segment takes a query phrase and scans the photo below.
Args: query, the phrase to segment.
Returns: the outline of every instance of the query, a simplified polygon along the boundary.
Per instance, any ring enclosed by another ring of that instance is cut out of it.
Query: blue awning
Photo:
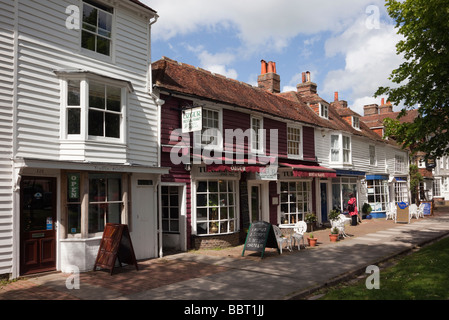
[[[337,176],[365,176],[366,173],[361,171],[347,170],[342,170],[336,169],[336,172]]]
[[[366,180],[388,180],[388,175],[367,175],[366,178]]]

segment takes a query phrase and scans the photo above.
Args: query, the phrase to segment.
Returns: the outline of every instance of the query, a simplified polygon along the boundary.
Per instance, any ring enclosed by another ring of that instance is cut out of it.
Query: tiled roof
[[[361,120],[365,122],[370,128],[377,127],[382,127],[383,125],[383,120],[386,118],[396,119],[400,112],[388,112],[390,113],[379,114],[375,114],[361,117]],[[413,122],[414,120],[418,115],[418,110],[416,109],[411,109],[413,110],[408,110],[405,116],[402,117],[398,120],[402,123],[409,122]]]
[[[242,82],[224,77],[224,76],[212,73],[206,70],[186,64],[180,63],[165,57],[153,63],[152,67],[153,71],[153,80],[156,87],[163,88],[167,90],[193,96],[200,98],[205,98],[213,101],[251,110],[257,111],[271,115],[315,125],[323,125],[322,121],[316,115],[303,101],[291,101],[280,96]]]
[[[222,76],[200,68],[185,64],[164,57],[152,64],[153,80],[156,87],[172,92],[210,100],[219,103],[224,103],[233,106],[256,111],[286,119],[300,122],[324,128],[346,132],[359,136],[364,136],[370,139],[386,143],[393,143],[383,139],[369,129],[364,123],[360,121],[360,130],[355,129],[344,120],[338,112],[352,112],[349,108],[340,111],[333,104],[329,104],[329,119],[323,119],[312,110],[307,104],[321,102],[328,103],[316,94],[302,95],[294,91],[275,94],[239,81]]]

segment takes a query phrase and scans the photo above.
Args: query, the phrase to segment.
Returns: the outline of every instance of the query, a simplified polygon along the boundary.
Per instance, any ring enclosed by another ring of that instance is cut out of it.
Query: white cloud
[[[195,53],[200,62],[199,67],[211,71],[211,72],[223,75],[229,78],[237,79],[238,75],[237,71],[233,69],[229,69],[225,66],[232,63],[236,58],[235,54],[223,52],[223,53],[212,54],[205,50],[203,46],[194,47],[190,46],[186,46],[188,50]]]
[[[380,29],[370,29],[366,27],[364,19],[358,19],[351,27],[341,34],[327,40],[325,48],[327,56],[330,57],[341,54],[345,57],[345,65],[344,69],[338,69],[329,71],[324,82],[324,86],[322,90],[323,94],[330,95],[335,91],[341,91],[350,92],[349,96],[345,97],[340,96],[341,99],[354,101],[352,107],[354,111],[363,114],[363,104],[376,103],[380,104],[380,97],[376,100],[372,97],[379,86],[391,86],[393,85],[388,78],[392,70],[396,69],[404,59],[397,55],[395,45],[401,39],[392,25],[380,23]]]
[[[343,30],[354,17],[366,16],[365,10],[368,5],[377,4],[383,6],[382,0],[318,0],[312,1],[282,0],[275,1],[269,0],[178,0],[142,0],[158,12],[160,18],[153,28],[153,36],[155,40],[167,40],[179,35],[185,35],[200,31],[214,30],[216,28],[230,29],[236,30],[242,46],[247,50],[258,50],[262,47],[268,48],[273,51],[279,51],[286,47],[291,39],[300,34],[312,35],[324,31],[338,32]]]

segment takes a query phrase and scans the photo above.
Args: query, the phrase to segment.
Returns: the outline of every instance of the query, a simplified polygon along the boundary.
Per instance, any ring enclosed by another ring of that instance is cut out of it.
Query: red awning
[[[221,165],[207,165],[206,170],[208,172],[218,172],[216,171],[223,172],[223,171],[230,172],[261,172],[265,171],[266,166],[251,166],[228,164],[225,164]]]
[[[312,177],[327,178],[331,178],[336,177],[336,171],[333,169],[315,165],[294,164],[284,163],[280,163],[279,166],[289,167],[293,169],[293,176],[296,177]]]

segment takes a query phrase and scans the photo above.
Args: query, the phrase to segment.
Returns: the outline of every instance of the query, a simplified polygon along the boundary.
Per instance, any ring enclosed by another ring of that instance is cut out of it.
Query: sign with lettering
[[[424,206],[423,211],[423,215],[432,215],[433,213],[432,203],[430,202],[421,202]]]
[[[202,129],[202,109],[201,107],[197,107],[195,108],[187,109],[182,111],[182,120],[181,118],[182,132],[184,133],[196,131],[198,131]]]
[[[111,276],[117,261],[121,267],[121,263],[125,263],[129,265],[135,265],[137,271],[138,268],[129,232],[127,225],[121,224],[107,223],[105,227],[94,267],[94,271],[100,268],[109,269]]]
[[[68,197],[70,200],[79,199],[80,187],[80,174],[78,173],[69,173],[68,175],[67,173],[68,181]]]
[[[276,248],[280,254],[280,252],[275,235],[271,224],[267,222],[263,221],[259,221],[251,223],[246,239],[242,254],[244,257],[245,250],[252,251],[261,252],[262,259],[266,248]]]

